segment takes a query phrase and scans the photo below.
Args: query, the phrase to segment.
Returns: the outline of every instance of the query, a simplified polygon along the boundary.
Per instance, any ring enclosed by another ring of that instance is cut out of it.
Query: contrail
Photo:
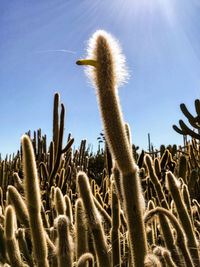
[[[67,53],[76,54],[76,52],[74,51],[63,49],[59,49],[53,50],[54,49],[50,50],[40,50],[36,51],[36,53],[40,53],[53,52],[60,52]]]

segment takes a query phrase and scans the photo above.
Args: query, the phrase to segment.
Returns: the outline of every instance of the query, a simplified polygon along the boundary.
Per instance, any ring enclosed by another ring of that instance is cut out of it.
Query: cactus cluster
[[[192,142],[187,142],[184,147],[171,146],[166,149],[163,145],[159,151],[143,151],[139,155],[131,144],[131,133],[129,125],[123,121],[122,113],[117,92],[117,87],[127,76],[125,65],[125,58],[121,55],[121,51],[112,36],[102,31],[97,31],[89,42],[89,59],[77,61],[81,65],[91,65],[91,69],[87,70],[97,90],[98,99],[105,135],[104,169],[97,179],[90,176],[89,163],[90,157],[86,149],[86,140],[82,140],[80,148],[73,152],[72,147],[74,140],[69,133],[65,147],[63,147],[65,112],[64,104],[61,104],[61,110],[59,115],[59,94],[55,93],[53,112],[53,137],[48,149],[46,142],[46,136],[41,136],[41,130],[35,131],[32,139],[30,131],[21,137],[21,150],[15,155],[0,160],[0,266],[59,267],[162,267],[183,267],[200,267],[200,143],[193,137]]]

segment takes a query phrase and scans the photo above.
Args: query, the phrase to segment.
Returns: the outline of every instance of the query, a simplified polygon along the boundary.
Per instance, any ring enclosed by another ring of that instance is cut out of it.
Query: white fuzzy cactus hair
[[[92,84],[95,88],[98,86],[97,71],[98,68],[100,63],[111,65],[107,67],[113,70],[113,75],[112,77],[114,85],[114,88],[118,88],[120,86],[128,80],[129,76],[128,70],[126,66],[126,59],[122,52],[121,48],[118,41],[109,33],[103,30],[97,30],[88,41],[87,52],[87,56],[88,60],[87,61],[83,61],[81,60],[77,61],[77,64],[82,65],[88,65],[85,69],[86,74],[89,78]],[[110,50],[110,54],[111,56],[109,61],[106,61],[106,58],[103,49],[101,50],[102,54],[102,58],[100,54],[100,49],[97,48],[101,47],[102,48],[105,44],[102,43],[102,39],[103,38]],[[100,59],[101,57],[104,61],[103,63]],[[99,46],[99,45],[101,41],[102,45],[103,46]],[[98,61],[100,60],[101,62]]]

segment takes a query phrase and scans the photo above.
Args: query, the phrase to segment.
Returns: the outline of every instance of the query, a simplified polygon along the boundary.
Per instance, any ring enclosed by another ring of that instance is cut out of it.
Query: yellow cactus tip
[[[80,65],[88,65],[96,67],[98,67],[98,62],[96,60],[86,59],[81,59],[75,62],[77,63],[75,64]]]
[[[77,60],[76,63],[78,65],[83,65],[82,62],[82,60]]]

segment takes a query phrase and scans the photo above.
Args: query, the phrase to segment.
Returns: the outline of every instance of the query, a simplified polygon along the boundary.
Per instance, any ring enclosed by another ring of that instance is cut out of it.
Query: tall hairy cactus
[[[146,155],[145,158],[146,163],[150,178],[154,186],[158,199],[160,206],[161,206],[166,209],[169,209],[165,194],[164,193],[163,189],[159,180],[157,176],[154,168],[152,165],[152,161],[149,155]],[[164,229],[163,234],[165,242],[166,245],[169,250],[172,251],[172,256],[175,260],[177,264],[181,262],[181,260],[178,254],[177,249],[174,243],[174,240],[173,235],[171,230],[170,225],[167,219],[163,214],[159,214],[159,219],[161,226],[162,229]],[[166,153],[163,154],[163,155],[164,156]]]
[[[158,213],[158,214],[162,214],[168,217],[168,218],[175,228],[176,230],[177,237],[175,241],[177,244],[182,253],[183,259],[184,257],[185,263],[185,265],[182,265],[183,264],[182,262],[181,266],[194,267],[193,261],[189,251],[186,237],[183,229],[176,217],[166,209],[160,207],[154,208],[156,209],[151,210],[147,213],[146,214],[144,218],[145,223],[154,215]],[[165,228],[163,228],[163,231],[165,231]]]
[[[84,216],[83,203],[81,198],[77,199],[75,206],[75,213],[76,231],[76,256],[77,262],[81,255],[83,254],[87,252],[88,252],[88,246],[87,233],[87,229],[86,222]]]
[[[118,196],[117,196],[114,182],[113,180],[111,186],[112,194],[111,198],[112,204],[111,206],[112,210],[112,226],[110,236],[111,234],[112,253],[112,267],[117,266],[121,267],[121,263],[120,244],[120,230],[119,232],[120,224],[120,209]]]
[[[105,236],[100,219],[99,220],[99,215],[94,203],[92,193],[90,187],[90,186],[87,175],[83,172],[79,172],[78,174],[77,181],[80,195],[83,201],[83,203],[87,219],[88,226],[92,234],[94,244],[98,262],[98,266],[105,266],[110,267],[110,261],[108,251],[108,247],[106,243],[106,239]]]
[[[128,226],[129,240],[130,244],[132,261],[135,267],[140,267],[144,266],[144,261],[147,250],[147,244],[144,223],[142,217],[142,194],[140,185],[137,166],[133,158],[128,142],[125,129],[118,97],[117,88],[126,78],[128,76],[125,65],[125,59],[117,42],[113,38],[112,36],[104,31],[96,31],[89,42],[88,49],[88,54],[89,60],[81,60],[77,61],[77,64],[82,65],[90,65],[93,67],[88,67],[87,71],[94,85],[97,89],[98,100],[106,138],[113,157],[121,173],[121,180],[124,202],[126,217]]]
[[[56,221],[57,227],[58,236],[57,253],[58,267],[72,267],[73,265],[73,248],[72,239],[69,232],[69,222],[68,218],[64,215],[59,215]]]
[[[12,204],[14,208],[17,218],[21,223],[27,227],[29,227],[29,223],[27,207],[26,207],[25,203],[20,194],[15,187],[10,185],[9,187],[8,185],[8,198],[9,200]]]
[[[188,244],[190,252],[197,266],[199,266],[200,264],[200,253],[198,248],[198,244],[194,231],[193,232],[192,222],[189,215],[181,193],[178,184],[177,180],[171,172],[167,172],[167,183],[172,197],[176,206],[176,209],[178,213],[180,220],[186,235],[188,239]]]
[[[35,160],[34,153],[31,141],[27,135],[22,136],[23,163],[24,177],[24,184],[25,196],[26,204],[28,212],[30,228],[33,248],[34,256],[38,267],[48,267],[49,265],[47,258],[47,247],[46,243],[45,234],[40,213],[41,209],[40,190],[39,185],[36,165]]]
[[[6,245],[7,251],[11,265],[13,267],[21,267],[25,266],[22,261],[21,255],[20,254],[19,247],[17,241],[15,237],[15,225],[16,223],[15,218],[15,214],[13,209],[11,205],[7,206],[5,213],[5,231]]]

